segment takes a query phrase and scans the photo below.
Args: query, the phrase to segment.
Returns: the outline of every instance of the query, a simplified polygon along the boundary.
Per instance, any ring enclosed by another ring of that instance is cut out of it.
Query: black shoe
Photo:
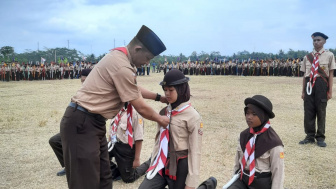
[[[113,181],[116,181],[121,180],[121,176],[117,176],[119,177],[113,178]]]
[[[326,147],[328,145],[323,141],[317,141],[317,145],[320,147]]]
[[[200,184],[199,188],[201,186],[206,186],[207,189],[215,189],[217,185],[217,181],[215,177],[211,177],[209,178],[201,184]]]
[[[299,144],[310,144],[315,143],[315,140],[313,139],[305,139],[301,141],[300,140]]]
[[[62,170],[58,172],[57,171],[57,176],[64,176],[66,173],[64,168],[63,170]]]

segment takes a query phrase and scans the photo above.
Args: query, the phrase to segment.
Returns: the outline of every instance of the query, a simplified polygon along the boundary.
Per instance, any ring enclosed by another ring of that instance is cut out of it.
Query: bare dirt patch
[[[190,84],[192,96],[191,103],[203,117],[204,125],[201,171],[201,181],[211,176],[217,177],[219,189],[231,178],[238,134],[247,127],[243,116],[244,98],[259,94],[265,95],[273,102],[275,117],[271,122],[272,126],[283,140],[285,147],[285,187],[289,189],[318,188],[336,188],[335,169],[336,171],[336,138],[335,120],[336,108],[335,98],[328,102],[327,113],[326,136],[327,148],[321,148],[314,145],[301,146],[297,143],[305,136],[303,126],[303,101],[301,100],[302,78],[276,77],[201,76],[191,76]],[[0,188],[67,188],[66,178],[56,176],[56,172],[61,169],[58,161],[48,143],[49,138],[59,132],[59,123],[71,97],[80,86],[80,80],[58,80],[54,81],[37,81],[29,82],[25,81],[4,83],[0,82]],[[142,162],[148,159],[152,150],[156,129],[156,123],[149,121],[145,121],[145,138],[141,155]],[[163,73],[138,77],[138,84],[154,92],[163,93],[159,83],[163,78]],[[120,181],[114,182],[114,188],[129,189],[137,188],[144,178],[140,178],[136,183],[126,184]],[[165,105],[152,101],[147,102],[158,112]],[[334,95],[336,90],[334,85]]]

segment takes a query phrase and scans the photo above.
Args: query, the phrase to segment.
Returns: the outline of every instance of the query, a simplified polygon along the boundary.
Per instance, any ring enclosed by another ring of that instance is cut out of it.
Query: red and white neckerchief
[[[129,102],[127,108],[127,124],[126,134],[128,137],[128,142],[131,148],[133,147],[133,137],[132,120],[132,115],[133,109],[132,111],[132,106]],[[121,117],[122,113],[126,110],[124,106],[115,117],[114,121],[112,122],[111,123],[111,127],[110,134],[112,143],[115,143],[117,139],[116,140],[117,130]]]
[[[241,162],[241,174],[240,179],[242,179],[244,173],[245,165],[246,167],[246,163],[249,159],[250,166],[249,167],[249,180],[248,185],[249,185],[253,182],[255,173],[255,142],[258,135],[266,131],[271,126],[269,120],[265,125],[260,131],[256,132],[255,132],[252,127],[250,129],[250,133],[254,135],[247,143],[246,146],[244,153],[244,155]]]
[[[316,79],[318,74],[319,64],[319,57],[323,52],[324,54],[324,50],[322,53],[317,52],[316,54],[315,52],[313,63],[311,66],[310,75],[310,79],[308,83],[307,84],[307,93],[309,96],[312,92],[312,88],[314,87]]]
[[[132,115],[133,109],[131,104],[129,103],[127,107],[127,125],[126,134],[128,137],[128,142],[131,148],[133,147],[133,130],[132,119]]]
[[[156,174],[157,173],[164,168],[165,164],[166,164],[168,152],[169,136],[169,123],[168,126],[166,128],[160,127],[160,135],[159,139],[160,141],[160,145],[159,149],[158,154],[155,159],[152,166],[147,170],[148,172],[148,174],[146,176],[149,180],[153,178]],[[177,110],[171,110],[171,105],[168,106],[166,110],[166,114],[169,119],[172,116],[174,116],[182,112],[191,106],[191,103],[189,103],[185,105]]]

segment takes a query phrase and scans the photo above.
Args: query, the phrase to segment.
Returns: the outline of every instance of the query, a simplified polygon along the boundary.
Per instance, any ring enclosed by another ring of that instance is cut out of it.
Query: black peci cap
[[[262,109],[268,114],[269,118],[274,118],[275,116],[275,115],[272,111],[272,104],[270,100],[266,97],[262,95],[256,95],[250,98],[246,98],[244,102],[246,104],[244,105],[251,104],[255,105]]]
[[[161,53],[166,50],[166,48],[165,46],[158,36],[150,29],[144,25],[143,25],[139,31],[136,36],[151,53],[155,56],[159,55]]]
[[[185,83],[189,81],[189,78],[185,76],[182,72],[176,69],[174,69],[166,73],[162,82],[160,82],[160,85],[165,86],[173,86]]]
[[[88,76],[91,71],[91,69],[83,69],[81,73],[82,76]]]
[[[320,32],[316,32],[311,35],[312,38],[315,37],[319,36],[325,39],[326,41],[328,38],[328,36]]]

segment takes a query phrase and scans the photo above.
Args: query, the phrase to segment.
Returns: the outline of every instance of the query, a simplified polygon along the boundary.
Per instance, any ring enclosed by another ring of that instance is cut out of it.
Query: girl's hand
[[[186,189],[195,189],[195,187],[190,187],[186,185],[185,188]]]

